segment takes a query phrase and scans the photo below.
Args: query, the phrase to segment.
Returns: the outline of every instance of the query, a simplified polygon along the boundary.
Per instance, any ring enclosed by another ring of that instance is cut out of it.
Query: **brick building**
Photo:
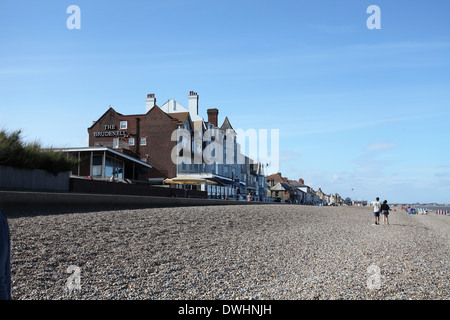
[[[251,192],[260,199],[265,198],[265,191],[266,182],[262,166],[245,156],[245,164],[219,162],[225,159],[227,151],[225,147],[226,131],[233,129],[227,116],[220,127],[218,121],[219,109],[211,108],[207,110],[207,122],[198,113],[198,103],[199,97],[196,92],[189,91],[187,108],[171,98],[161,106],[156,106],[156,99],[154,94],[147,94],[145,113],[126,115],[120,113],[111,107],[97,120],[88,128],[89,138],[89,148],[71,149],[70,153],[81,160],[80,165],[71,172],[79,176],[89,176],[96,179],[126,179],[133,181],[160,183],[165,179],[183,175],[195,176],[214,181],[215,185],[201,185],[202,190],[208,192],[209,197],[218,198]],[[183,129],[191,135],[190,147],[190,154],[182,154],[193,159],[196,151],[203,155],[204,151],[212,141],[196,143],[195,138],[199,133],[203,134],[208,130],[217,130],[217,135],[215,143],[219,143],[217,148],[223,149],[224,159],[218,159],[219,163],[205,163],[204,159],[199,163],[194,161],[190,164],[183,163],[175,164],[172,158],[174,152],[178,152],[176,147],[179,141],[173,138],[173,134],[176,129]],[[240,153],[240,147],[234,138],[234,145],[235,159]]]
[[[176,167],[171,160],[171,152],[177,141],[171,141],[172,132],[181,126],[189,126],[191,121],[188,113],[175,113],[169,115],[156,106],[153,106],[146,114],[124,115],[110,108],[88,129],[90,147],[108,147],[136,158],[143,162],[150,164],[153,168],[149,173],[149,178],[154,177],[166,178],[176,176]]]

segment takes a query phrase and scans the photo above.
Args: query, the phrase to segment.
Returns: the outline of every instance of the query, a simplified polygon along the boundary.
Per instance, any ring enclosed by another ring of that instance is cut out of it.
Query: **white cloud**
[[[388,149],[393,148],[397,146],[397,144],[393,142],[375,142],[366,147],[365,150],[371,152],[375,152],[382,151]]]
[[[283,150],[280,150],[280,162],[285,162],[290,160],[297,159],[301,157],[301,154],[293,150],[287,149]]]

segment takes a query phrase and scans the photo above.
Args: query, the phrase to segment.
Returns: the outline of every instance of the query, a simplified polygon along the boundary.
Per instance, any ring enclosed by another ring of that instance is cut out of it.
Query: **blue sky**
[[[155,93],[158,106],[171,98],[186,106],[189,91],[198,91],[200,115],[206,118],[206,108],[219,108],[219,122],[228,116],[234,128],[280,129],[280,172],[291,179],[302,178],[313,188],[355,199],[373,200],[377,196],[390,202],[450,202],[450,18],[450,2],[446,0],[422,1],[340,0],[274,1],[270,0],[192,1],[39,1],[1,0],[0,5],[0,127],[10,130],[22,129],[25,139],[39,141],[46,146],[71,147],[87,145],[87,128],[111,106],[123,114],[144,113],[146,93]],[[70,30],[66,27],[67,9],[73,3],[81,8],[81,30]],[[377,4],[381,10],[381,29],[369,30],[366,25],[368,5]]]

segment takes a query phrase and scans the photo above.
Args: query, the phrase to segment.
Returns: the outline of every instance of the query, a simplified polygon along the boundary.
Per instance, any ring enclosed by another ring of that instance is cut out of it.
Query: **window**
[[[102,156],[97,155],[93,157],[92,170],[93,170],[92,175],[92,176],[97,177],[102,176]]]
[[[120,129],[127,129],[127,121],[120,121]]]
[[[140,145],[142,146],[146,146],[147,145],[147,141],[145,137],[144,137],[140,139]]]
[[[109,177],[113,176],[120,179],[123,179],[124,167],[124,162],[120,160],[108,156],[106,157],[105,170],[105,177]]]
[[[117,149],[118,147],[119,149],[119,138],[114,138],[113,141],[113,148]]]
[[[124,179],[124,161],[107,156],[105,158],[105,162],[104,173],[103,170],[103,156],[99,155],[95,155],[93,158],[93,162],[92,164],[93,170],[92,177],[102,177],[103,172],[105,177],[109,177],[113,176],[120,179]]]
[[[129,138],[129,144],[130,146],[134,146],[135,144],[135,139],[133,138]]]

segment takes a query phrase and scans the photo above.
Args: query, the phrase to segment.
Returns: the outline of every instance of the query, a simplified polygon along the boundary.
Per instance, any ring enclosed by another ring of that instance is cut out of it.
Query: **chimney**
[[[189,92],[188,101],[188,106],[189,112],[191,115],[198,115],[198,101],[199,97],[197,94],[197,92],[191,91]]]
[[[147,113],[156,105],[156,101],[155,94],[147,94],[146,103],[146,113]]]
[[[217,129],[218,125],[218,116],[219,110],[215,108],[211,109],[209,109],[207,110],[208,120],[209,123],[214,125]]]
[[[299,180],[300,183],[304,185],[304,181],[301,177]]]

